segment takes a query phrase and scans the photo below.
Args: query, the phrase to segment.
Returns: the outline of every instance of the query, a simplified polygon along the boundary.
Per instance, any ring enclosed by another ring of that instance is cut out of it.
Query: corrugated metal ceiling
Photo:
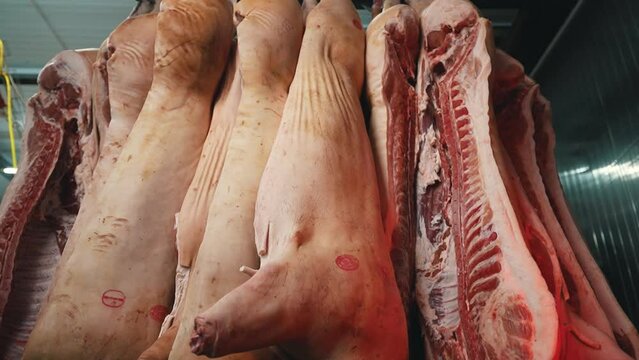
[[[111,0],[105,1],[87,0],[0,0],[0,37],[5,41],[5,61],[10,73],[36,74],[46,62],[63,49],[72,49],[98,47],[115,26],[124,19],[135,5],[134,0]],[[14,117],[18,123],[22,123],[24,118],[24,105],[27,99],[37,91],[37,86],[20,84],[14,92]],[[0,168],[10,165],[9,138],[5,112],[0,109]],[[9,178],[0,175],[0,194],[3,194]],[[6,100],[6,94],[4,86],[0,86],[0,94]],[[16,140],[21,141],[19,132]]]
[[[89,0],[0,0],[0,37],[6,41],[6,61],[9,67],[16,68],[40,68],[56,53],[66,48],[73,49],[99,46],[103,40],[119,22],[123,20],[132,9],[134,4],[133,0],[111,0],[107,1]]]

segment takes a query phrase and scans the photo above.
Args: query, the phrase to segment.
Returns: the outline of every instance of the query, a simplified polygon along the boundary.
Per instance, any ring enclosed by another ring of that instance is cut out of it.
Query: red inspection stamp
[[[335,262],[337,266],[341,269],[345,271],[353,271],[359,268],[359,260],[354,256],[346,254],[347,255],[340,255],[336,257]]]
[[[118,308],[124,305],[126,298],[125,294],[119,290],[110,289],[105,291],[102,295],[102,303],[106,306],[112,308]]]

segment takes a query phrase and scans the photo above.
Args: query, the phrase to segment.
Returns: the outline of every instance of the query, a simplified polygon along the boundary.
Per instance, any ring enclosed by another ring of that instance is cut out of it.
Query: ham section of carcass
[[[169,359],[196,359],[189,345],[195,317],[204,309],[210,307],[225,295],[248,280],[249,276],[239,271],[242,265],[257,269],[259,262],[254,242],[255,234],[253,225],[255,205],[259,183],[281,120],[284,106],[295,70],[302,40],[303,28],[302,10],[295,0],[243,0],[235,5],[235,20],[237,24],[238,57],[237,62],[241,84],[241,97],[218,185],[209,208],[204,237],[194,243],[179,247],[180,252],[199,246],[188,283],[182,311],[178,312],[179,328]],[[232,359],[257,359],[270,357],[268,349],[228,357]]]
[[[22,144],[23,153],[18,172],[8,187],[0,207],[1,236],[0,291],[0,303],[2,310],[0,333],[0,358],[9,360],[21,358],[24,347],[45,297],[71,225],[75,218],[82,195],[80,188],[86,180],[76,168],[91,157],[90,145],[91,133],[86,131],[91,118],[91,63],[87,59],[96,54],[95,49],[81,51],[63,51],[51,60],[43,69],[39,77],[39,91],[28,102],[27,115]]]
[[[416,292],[431,358],[442,356],[459,359],[508,358],[552,358],[557,348],[558,318],[554,300],[537,265],[528,250],[525,237],[505,184],[501,177],[506,165],[499,153],[498,139],[494,129],[489,93],[490,55],[490,29],[487,21],[479,17],[472,5],[464,0],[436,0],[422,12],[421,21],[424,42],[418,68],[419,123],[418,132],[417,196],[418,226],[417,249],[417,283]]]
[[[194,173],[210,120],[210,106],[214,90],[224,68],[232,38],[231,4],[223,0],[207,2],[184,0],[166,0],[158,17],[152,85],[139,116],[116,163],[90,209],[94,215],[81,227],[75,226],[72,235],[73,247],[65,252],[65,257],[56,273],[54,284],[27,345],[24,359],[75,359],[79,358],[108,359],[136,358],[156,337],[172,296],[174,271],[176,263],[174,219]],[[165,181],[171,175],[172,181]]]
[[[374,162],[359,100],[364,76],[365,36],[360,20],[349,0],[322,0],[308,15],[297,68],[284,109],[281,125],[259,187],[255,218],[255,240],[261,259],[260,269],[246,282],[228,294],[196,318],[192,347],[195,353],[217,356],[279,344],[296,358],[313,359],[405,359],[407,355],[406,323],[390,259],[390,244],[385,243],[379,205],[379,191],[376,185]]]
[[[411,301],[414,281],[415,232],[413,191],[414,153],[414,134],[416,115],[416,93],[413,85],[416,74],[416,63],[419,46],[419,20],[414,10],[406,5],[397,5],[386,9],[370,23],[367,29],[366,64],[366,94],[371,107],[370,126],[370,134],[373,153],[375,158],[378,184],[380,189],[380,205],[385,228],[386,240],[391,246],[391,253],[396,279],[407,315]]]

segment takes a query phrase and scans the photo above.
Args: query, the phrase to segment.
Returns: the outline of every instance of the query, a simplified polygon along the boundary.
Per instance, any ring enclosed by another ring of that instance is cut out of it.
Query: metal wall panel
[[[569,203],[587,241],[618,299],[635,324],[639,324],[639,24],[639,0],[614,0],[603,2],[584,0],[574,18],[551,51],[536,75],[544,93],[552,101],[554,124],[557,136],[557,157],[561,178]]]

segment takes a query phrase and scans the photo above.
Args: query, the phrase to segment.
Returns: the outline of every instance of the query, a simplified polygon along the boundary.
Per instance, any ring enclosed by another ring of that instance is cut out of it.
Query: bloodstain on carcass
[[[118,308],[124,305],[126,298],[125,294],[119,290],[109,289],[103,293],[101,299],[103,304],[108,307],[113,308]]]
[[[149,316],[153,319],[161,323],[169,312],[168,308],[166,306],[160,305],[155,305],[150,309],[149,314]]]
[[[359,262],[358,258],[352,255],[344,254],[346,255],[341,255],[337,257],[336,256],[335,262],[337,266],[341,269],[345,271],[353,271],[358,269],[359,267]]]

